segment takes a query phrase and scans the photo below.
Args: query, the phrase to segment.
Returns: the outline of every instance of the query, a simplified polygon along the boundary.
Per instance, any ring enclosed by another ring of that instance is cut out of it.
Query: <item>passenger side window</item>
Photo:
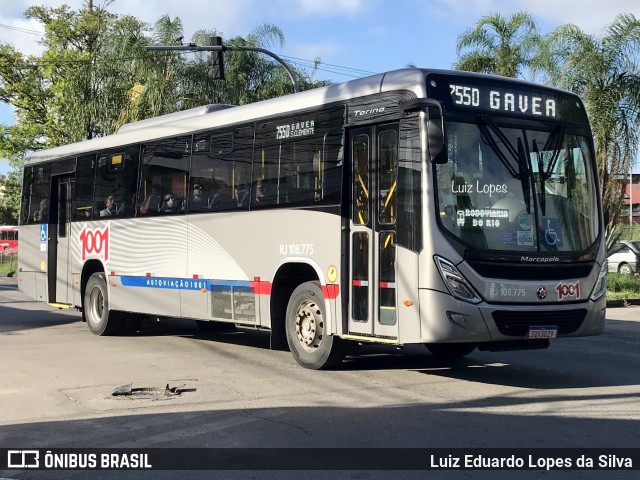
[[[24,177],[25,186],[23,189],[24,194],[22,200],[22,224],[29,224],[48,223],[49,219],[49,205],[51,170],[51,164],[41,164],[25,168]]]
[[[140,187],[137,195],[138,207],[138,215],[162,215],[183,214],[186,210],[187,183],[191,150],[191,136],[184,136],[145,144],[142,163]]]
[[[113,217],[131,217],[135,215],[136,208],[135,204],[137,200],[136,192],[138,176],[139,147],[135,146],[110,152],[99,153],[97,157],[97,163],[95,189],[95,209],[94,216],[98,218]]]
[[[226,131],[208,132],[194,137],[194,145],[191,166],[190,193],[188,201],[188,213],[194,213],[206,211],[223,211],[243,209],[248,209],[248,190],[247,186],[250,180],[251,160],[253,149],[253,127],[249,126]]]
[[[251,208],[269,207],[274,205],[291,207],[334,204],[339,204],[342,178],[342,107],[336,107],[325,113],[310,112],[260,125],[256,138],[256,146],[252,182]]]

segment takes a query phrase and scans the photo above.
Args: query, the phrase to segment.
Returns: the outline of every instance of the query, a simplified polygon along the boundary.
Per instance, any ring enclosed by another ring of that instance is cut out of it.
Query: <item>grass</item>
[[[606,296],[607,300],[640,299],[640,279],[633,276],[627,276],[616,273],[609,273],[607,277],[607,289]]]
[[[15,273],[17,270],[17,255],[4,255],[0,254],[0,275],[6,275],[11,273]]]

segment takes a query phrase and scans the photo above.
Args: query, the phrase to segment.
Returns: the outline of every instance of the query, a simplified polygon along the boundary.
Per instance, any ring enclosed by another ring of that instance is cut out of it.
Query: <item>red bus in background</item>
[[[18,252],[18,226],[0,226],[0,254],[14,254]]]

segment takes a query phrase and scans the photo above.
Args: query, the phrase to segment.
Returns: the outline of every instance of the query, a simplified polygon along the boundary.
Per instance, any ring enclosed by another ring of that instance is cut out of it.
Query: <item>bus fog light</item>
[[[447,312],[447,316],[450,322],[457,326],[464,328],[466,328],[466,324],[465,315],[463,314],[452,312]]]

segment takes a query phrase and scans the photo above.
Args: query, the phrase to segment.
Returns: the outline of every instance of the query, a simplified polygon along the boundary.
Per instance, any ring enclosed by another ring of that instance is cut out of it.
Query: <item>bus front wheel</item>
[[[102,336],[114,335],[120,332],[122,325],[122,320],[120,315],[116,312],[109,310],[108,292],[105,274],[100,271],[91,275],[86,285],[83,302],[83,311],[88,325],[92,333]]]
[[[334,367],[342,361],[346,352],[346,342],[335,336],[327,335],[327,317],[325,312],[324,297],[318,282],[306,282],[297,287],[293,292],[288,303],[286,315],[286,333],[288,345],[295,359],[301,366],[311,369],[326,369]]]
[[[424,344],[431,354],[437,357],[450,359],[461,358],[471,353],[476,347],[476,343],[454,343],[430,344]]]

